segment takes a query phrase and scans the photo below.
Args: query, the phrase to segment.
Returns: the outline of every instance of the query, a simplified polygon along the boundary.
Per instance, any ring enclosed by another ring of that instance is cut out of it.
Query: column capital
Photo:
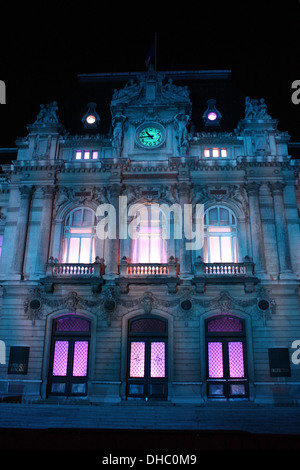
[[[46,185],[46,186],[41,187],[42,192],[43,194],[43,198],[46,199],[53,199],[54,196],[57,190],[57,188],[53,186]]]
[[[261,183],[255,182],[249,182],[244,184],[244,187],[247,192],[248,196],[250,196],[257,195],[260,187]]]
[[[19,188],[21,199],[29,200],[30,199],[32,195],[34,190],[33,187],[24,185]]]
[[[282,195],[284,190],[285,184],[286,183],[282,182],[276,181],[278,182],[269,182],[269,187],[272,194],[273,195]]]
[[[117,183],[114,183],[110,185],[108,189],[108,194],[109,198],[115,198],[120,196],[122,192],[122,185]]]
[[[189,183],[185,182],[179,182],[177,186],[178,190],[180,196],[188,196],[190,194],[191,186]]]

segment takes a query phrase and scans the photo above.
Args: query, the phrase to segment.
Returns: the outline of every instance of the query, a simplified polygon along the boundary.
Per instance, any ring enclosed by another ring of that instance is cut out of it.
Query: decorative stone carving
[[[187,126],[190,120],[190,116],[181,112],[174,117],[174,123],[176,131],[176,136],[178,143],[178,145],[179,149],[183,147],[187,147],[189,142],[188,141],[188,135]]]
[[[112,144],[115,151],[118,156],[120,156],[122,151],[123,143],[123,131],[124,123],[126,119],[126,117],[121,114],[117,114],[112,120],[112,124],[114,129],[113,132]]]
[[[107,192],[107,188],[103,187],[81,188],[78,189],[73,187],[69,188],[65,187],[60,187],[57,192],[57,196],[55,204],[55,216],[57,216],[63,206],[68,203],[72,202],[76,204],[84,204],[88,202],[94,202],[98,204],[108,203]]]
[[[197,299],[197,302],[205,312],[212,310],[216,310],[221,314],[225,315],[227,314],[232,315],[236,309],[249,314],[255,319],[263,321],[263,325],[266,326],[266,321],[271,319],[273,314],[276,312],[276,303],[274,299],[270,297],[270,290],[263,287],[257,287],[257,295],[245,300],[237,299],[230,295],[228,291],[222,291],[216,298],[209,300],[203,300],[203,298]]]
[[[32,321],[32,325],[34,326],[37,319],[41,319],[43,317],[44,309],[44,302],[40,292],[38,288],[33,288],[35,289],[30,289],[29,293],[29,297],[24,302],[24,311],[26,318]]]
[[[42,125],[49,124],[58,123],[58,119],[57,114],[58,108],[57,103],[58,102],[54,101],[47,105],[41,104],[40,107],[40,111],[37,116],[36,120],[34,124],[44,124]]]
[[[127,201],[129,205],[133,202],[139,202],[153,203],[155,202],[160,203],[165,202],[171,204],[178,203],[178,192],[177,188],[173,185],[169,185],[151,186],[144,185],[140,186],[127,186],[124,191],[124,193],[127,197]]]
[[[252,99],[251,101],[249,97],[245,97],[245,118],[248,119],[259,119],[268,120],[272,118],[267,113],[267,106],[264,99],[262,97],[259,101],[256,99]]]
[[[266,321],[271,319],[272,315],[276,313],[276,303],[274,299],[270,297],[270,295],[271,289],[267,289],[263,287],[259,287],[261,288],[258,288],[257,307],[256,316],[263,321],[263,325],[266,326]]]

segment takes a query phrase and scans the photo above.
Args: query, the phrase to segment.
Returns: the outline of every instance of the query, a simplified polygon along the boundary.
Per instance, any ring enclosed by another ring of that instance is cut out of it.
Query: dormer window
[[[98,151],[91,150],[93,151],[87,150],[79,150],[75,151],[75,160],[97,160],[98,158]]]
[[[228,156],[228,152],[227,148],[219,147],[214,147],[212,148],[205,148],[203,153],[205,158],[211,158],[209,157],[217,158],[221,157],[225,158]]]

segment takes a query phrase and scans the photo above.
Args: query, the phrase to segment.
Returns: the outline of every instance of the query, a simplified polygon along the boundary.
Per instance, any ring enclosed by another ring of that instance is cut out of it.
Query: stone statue
[[[187,125],[190,119],[190,116],[183,113],[178,113],[174,118],[177,128],[177,135],[178,143],[179,147],[183,147],[187,145],[188,144],[187,135]]]
[[[56,112],[57,114],[58,108],[57,103],[58,102],[54,101],[50,103],[45,107],[45,105],[40,105],[40,111],[37,116],[37,118],[35,122],[37,124],[47,124],[58,123],[58,118]]]
[[[114,117],[113,122],[113,128],[114,126],[112,143],[113,147],[118,155],[122,154],[121,153],[123,140],[123,125],[126,118],[126,117],[122,115],[118,115]]]
[[[267,113],[267,106],[264,99],[262,97],[259,101],[256,99],[252,99],[251,101],[249,97],[245,97],[245,118],[248,119],[269,119],[270,117]]]

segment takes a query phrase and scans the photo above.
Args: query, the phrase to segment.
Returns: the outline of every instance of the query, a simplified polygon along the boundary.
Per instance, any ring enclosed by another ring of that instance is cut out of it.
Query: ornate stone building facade
[[[215,101],[208,98],[202,121],[191,126],[192,104],[189,87],[176,84],[151,68],[145,73],[138,74],[124,87],[113,91],[110,104],[112,132],[108,135],[99,133],[100,118],[95,103],[89,103],[80,134],[69,134],[59,121],[57,104],[42,105],[36,121],[28,127],[28,136],[17,140],[17,159],[1,168],[1,293],[0,338],[4,347],[0,369],[0,393],[2,397],[17,395],[27,400],[80,398],[94,403],[127,400],[162,400],[201,403],[211,400],[241,400],[260,403],[298,403],[300,394],[300,365],[291,360],[294,341],[300,339],[300,326],[298,290],[300,271],[300,231],[295,186],[295,166],[288,151],[289,135],[278,130],[278,121],[268,115],[264,100],[245,99],[245,113],[230,133],[221,130],[222,116]],[[195,249],[187,249],[187,236],[176,237],[174,212],[170,212],[170,237],[165,237],[162,208],[197,207],[204,206],[203,244]],[[114,211],[115,237],[99,237],[99,230],[112,205]],[[138,227],[139,238],[124,236],[124,223],[127,228],[143,210],[146,215]]]

